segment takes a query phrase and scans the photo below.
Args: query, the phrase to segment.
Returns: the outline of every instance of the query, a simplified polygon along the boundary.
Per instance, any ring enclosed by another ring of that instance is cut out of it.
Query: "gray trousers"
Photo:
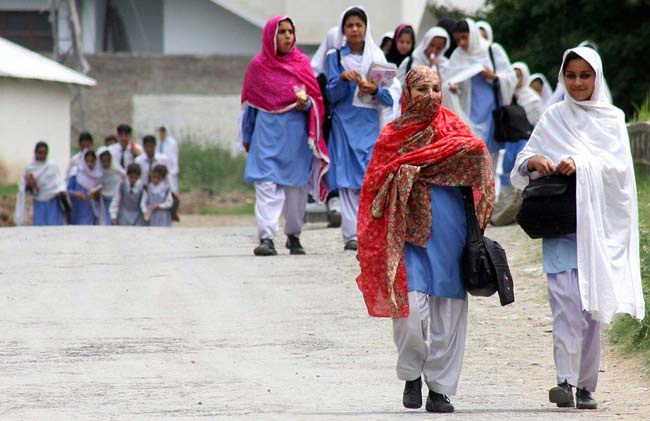
[[[468,299],[464,300],[431,296],[418,291],[408,293],[410,312],[408,318],[393,319],[393,335],[398,354],[397,365],[397,378],[404,381],[415,380],[423,374],[425,382],[430,390],[441,394],[455,395],[462,367],[466,334],[468,307]]]
[[[256,193],[255,212],[258,228],[258,234],[260,239],[273,239],[279,230],[279,218],[284,213],[285,225],[284,234],[300,236],[304,223],[304,215],[308,197],[308,187],[297,187],[283,186],[270,182],[255,182]]]
[[[342,226],[341,224],[343,238],[344,242],[353,240],[357,241],[357,227],[358,211],[360,199],[360,190],[356,190],[344,188],[340,188],[339,191],[341,206]]]
[[[573,270],[547,275],[549,300],[553,316],[553,343],[557,380],[558,385],[566,380],[571,385],[594,392],[597,386],[601,348],[600,327],[599,322],[593,320],[590,314],[582,309],[577,270]]]

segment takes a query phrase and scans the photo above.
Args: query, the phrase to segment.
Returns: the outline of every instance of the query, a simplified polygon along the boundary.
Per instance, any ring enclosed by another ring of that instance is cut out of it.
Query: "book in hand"
[[[373,62],[366,76],[366,79],[376,84],[378,88],[385,88],[391,85],[397,73],[397,66],[393,63],[387,63]],[[363,102],[367,104],[377,105],[378,101],[372,94],[363,94],[359,93],[358,97]]]

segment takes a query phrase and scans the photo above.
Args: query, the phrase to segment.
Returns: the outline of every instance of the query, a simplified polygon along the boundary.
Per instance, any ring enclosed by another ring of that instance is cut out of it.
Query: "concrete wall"
[[[238,55],[253,55],[261,50],[261,29],[213,3],[207,0],[188,0],[184,1],[172,0],[164,0],[164,45],[163,49],[165,54],[215,54]]]
[[[3,10],[48,10],[48,0],[0,0],[0,9]]]
[[[140,53],[163,53],[163,0],[112,0],[112,4],[115,6],[123,21],[125,26],[131,50]],[[185,4],[185,1],[175,1],[180,4]]]
[[[40,140],[46,141],[50,147],[49,159],[57,163],[63,172],[67,166],[70,153],[70,110],[71,90],[68,85],[49,82],[22,79],[0,78],[0,132],[2,136],[0,143],[0,183],[14,182],[18,180],[25,166],[33,157],[33,149],[36,142]]]

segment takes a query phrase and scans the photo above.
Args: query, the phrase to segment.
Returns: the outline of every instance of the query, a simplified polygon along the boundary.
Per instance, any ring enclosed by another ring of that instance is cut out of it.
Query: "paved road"
[[[344,252],[337,230],[310,230],[302,238],[309,255],[297,257],[284,254],[274,258],[256,258],[250,254],[256,240],[254,227],[148,229],[67,227],[62,229],[1,229],[0,242],[4,257],[0,272],[0,419],[113,419],[380,420],[440,418],[421,411],[405,411],[401,406],[401,384],[394,376],[395,355],[389,320],[368,318],[354,279],[357,271],[355,256]],[[639,376],[637,366],[607,351],[598,397],[602,409],[594,412],[560,410],[547,403],[547,390],[554,380],[551,350],[550,317],[539,270],[537,246],[512,227],[489,232],[508,248],[515,271],[517,302],[508,308],[499,307],[496,299],[471,299],[469,336],[459,395],[453,399],[458,412],[445,418],[460,420],[497,420],[650,419],[650,383]]]

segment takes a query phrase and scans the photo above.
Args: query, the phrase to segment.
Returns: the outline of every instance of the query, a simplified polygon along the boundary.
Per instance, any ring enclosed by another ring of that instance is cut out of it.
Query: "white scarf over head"
[[[372,38],[370,19],[366,14],[367,20],[365,38],[364,50],[362,55],[352,54],[341,55],[341,64],[345,70],[357,70],[361,75],[366,76],[373,62],[386,64],[387,61],[383,52],[375,43]],[[400,110],[401,90],[401,86],[397,78],[393,78],[392,84],[386,88],[390,93],[393,100],[393,107],[388,107],[381,104],[377,105],[367,103],[359,99],[359,87],[355,89],[354,97],[352,105],[363,108],[376,108],[379,114],[380,125],[380,129],[399,116]],[[350,9],[357,8],[366,11],[362,6],[352,6],[345,10],[341,15],[339,21],[339,31],[338,31],[335,45],[336,49],[340,50],[344,44],[345,39],[344,34],[344,25],[343,18]]]
[[[541,73],[533,73],[529,78],[527,83],[529,87],[535,79],[540,79],[542,83],[542,90],[541,97],[543,106],[545,106],[551,96],[553,92],[549,83],[546,77]]]
[[[121,183],[126,179],[126,171],[120,166],[118,162],[113,156],[108,147],[104,146],[98,149],[97,154],[98,161],[96,165],[101,165],[101,155],[108,151],[111,157],[111,166],[106,169],[102,167],[102,176],[101,183],[103,187],[102,190],[102,195],[106,197],[113,197],[117,192]]]
[[[314,71],[315,76],[326,73],[327,69],[327,53],[335,47],[339,29],[338,27],[332,27],[327,33],[324,39],[317,50],[313,57],[311,61],[311,65]]]
[[[494,42],[493,37],[493,30],[491,26],[487,21],[482,20],[476,22],[476,26],[477,26],[479,30],[482,29],[486,32],[488,44],[489,42],[490,44]]]
[[[616,313],[626,313],[638,319],[643,319],[645,311],[640,272],[637,194],[630,145],[623,112],[609,103],[605,91],[601,59],[597,52],[589,48],[579,47],[565,51],[562,68],[568,53],[574,52],[590,64],[596,75],[594,92],[589,100],[577,101],[567,94],[562,102],[553,105],[543,114],[526,146],[518,156],[511,177],[513,186],[523,189],[528,183],[528,178],[519,174],[519,168],[536,155],[547,157],[555,164],[566,158],[572,158],[576,165],[577,245],[577,255],[580,293],[583,310],[590,312],[595,320],[608,324]],[[564,85],[562,69],[558,79]]]
[[[498,77],[502,101],[501,105],[509,105],[517,83],[517,79],[506,52],[498,43],[491,44],[481,36],[476,24],[471,18],[465,18],[469,28],[469,46],[467,50],[459,47],[454,50],[442,75],[444,95],[444,106],[455,112],[467,123],[472,127],[470,117],[472,95],[471,90],[471,78],[488,68],[495,72]],[[449,85],[457,84],[459,88],[458,94],[454,94],[449,89]],[[493,67],[489,52],[491,47],[495,64]]]
[[[97,158],[94,168],[91,170],[86,162],[85,155],[83,160],[79,162],[78,171],[76,175],[78,183],[85,189],[89,191],[95,188],[101,184],[102,180],[103,172],[101,166],[99,162],[99,158]]]
[[[62,192],[66,192],[66,186],[64,180],[58,167],[55,163],[47,161],[38,161],[34,158],[26,167],[20,180],[14,216],[14,222],[18,225],[23,225],[26,221],[27,217],[26,202],[27,198],[26,185],[26,178],[30,173],[35,179],[40,193],[33,195],[35,200],[43,202],[51,200],[58,194]]]
[[[541,98],[527,83],[530,77],[530,72],[526,63],[520,61],[512,64],[513,69],[518,69],[522,74],[522,86],[515,91],[517,98],[517,104],[525,109],[528,121],[531,125],[535,125],[541,116],[542,110],[542,102]]]
[[[442,71],[448,60],[444,55],[450,46],[450,36],[444,28],[436,26],[429,29],[425,34],[422,40],[414,50],[411,56],[412,60],[411,67],[412,68],[422,65],[423,66],[432,67],[429,56],[425,52],[432,40],[436,37],[440,37],[445,39],[445,45],[436,58],[439,60],[439,69],[435,69]],[[408,70],[407,68],[409,60],[405,58],[398,69],[398,79],[403,85]]]

